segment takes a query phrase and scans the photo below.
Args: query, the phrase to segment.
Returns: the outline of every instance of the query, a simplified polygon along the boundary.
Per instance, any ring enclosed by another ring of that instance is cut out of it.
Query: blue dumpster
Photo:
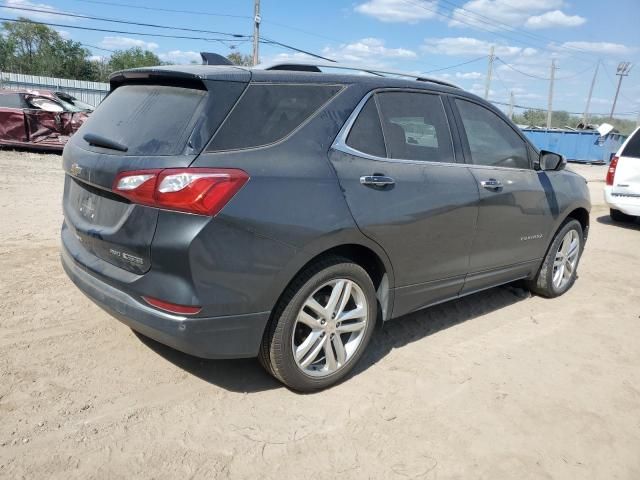
[[[537,148],[550,151],[564,155],[568,161],[587,163],[609,163],[611,157],[625,141],[626,136],[618,133],[612,133],[602,136],[595,130],[532,129],[526,128],[522,130]]]

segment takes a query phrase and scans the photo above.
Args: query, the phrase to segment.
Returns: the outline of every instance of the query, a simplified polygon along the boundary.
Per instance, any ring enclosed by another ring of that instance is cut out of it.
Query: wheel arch
[[[294,273],[288,275],[289,279],[279,293],[272,312],[276,310],[275,306],[280,302],[282,297],[291,284],[301,273],[311,265],[321,259],[328,256],[336,256],[343,257],[362,267],[372,279],[380,307],[382,321],[387,320],[392,312],[394,276],[390,261],[382,249],[376,245],[367,245],[361,242],[347,242],[333,245],[305,256],[304,261],[298,264],[293,271]]]
[[[566,218],[572,218],[578,221],[581,225],[583,232],[583,239],[586,240],[588,236],[590,221],[589,213],[587,209],[583,207],[578,207],[569,212]]]

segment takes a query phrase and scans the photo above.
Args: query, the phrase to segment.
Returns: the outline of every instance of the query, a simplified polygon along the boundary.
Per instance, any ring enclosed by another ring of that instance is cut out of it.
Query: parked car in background
[[[604,192],[605,200],[609,207],[612,220],[620,222],[629,222],[640,216],[640,126],[630,135],[612,159],[607,172]]]
[[[538,150],[504,114],[483,99],[438,79],[396,77],[322,72],[315,66],[282,64],[267,69],[214,66],[170,66],[136,69],[111,75],[111,92],[64,149],[64,220],[61,232],[63,266],[74,283],[96,303],[138,332],[184,352],[205,358],[258,357],[267,371],[294,390],[309,391],[331,386],[351,371],[369,343],[378,319],[386,321],[445,301],[520,279],[533,291],[548,298],[563,294],[573,285],[589,227],[590,198],[584,178],[565,169],[566,160],[558,154]]]
[[[61,151],[71,135],[77,131],[94,108],[84,103],[72,96],[62,92],[54,92],[46,90],[0,90],[0,146],[19,147],[46,150]]]

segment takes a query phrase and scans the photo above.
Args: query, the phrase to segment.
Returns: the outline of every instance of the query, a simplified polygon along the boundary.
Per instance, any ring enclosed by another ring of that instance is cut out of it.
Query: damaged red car
[[[77,131],[94,108],[66,93],[43,90],[0,90],[0,147],[15,147],[54,151],[61,151],[71,135]]]

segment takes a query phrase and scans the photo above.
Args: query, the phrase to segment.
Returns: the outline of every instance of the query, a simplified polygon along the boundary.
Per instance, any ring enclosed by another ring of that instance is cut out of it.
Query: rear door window
[[[383,92],[377,94],[388,158],[423,161],[455,163],[451,136],[443,104],[439,95],[419,92]]]
[[[630,138],[625,147],[622,153],[622,156],[640,158],[640,130],[637,130],[634,135]]]
[[[525,169],[530,168],[527,144],[506,122],[493,112],[477,104],[456,98],[456,104],[460,114],[471,154],[472,164]]]
[[[177,155],[182,153],[204,106],[208,91],[180,87],[159,85],[124,85],[110,93],[83,125],[78,133],[80,137],[87,133],[95,134],[125,145],[128,149],[126,155],[146,156],[151,155]]]
[[[374,97],[372,95],[366,103],[364,107],[359,114],[351,129],[347,138],[346,144],[350,147],[364,153],[380,157],[386,157],[386,153],[382,129],[380,120]]]
[[[283,139],[309,118],[341,90],[342,86],[336,85],[293,84],[264,84],[256,83],[250,85],[211,142],[207,149],[209,151],[219,151],[251,148],[271,144]]]

